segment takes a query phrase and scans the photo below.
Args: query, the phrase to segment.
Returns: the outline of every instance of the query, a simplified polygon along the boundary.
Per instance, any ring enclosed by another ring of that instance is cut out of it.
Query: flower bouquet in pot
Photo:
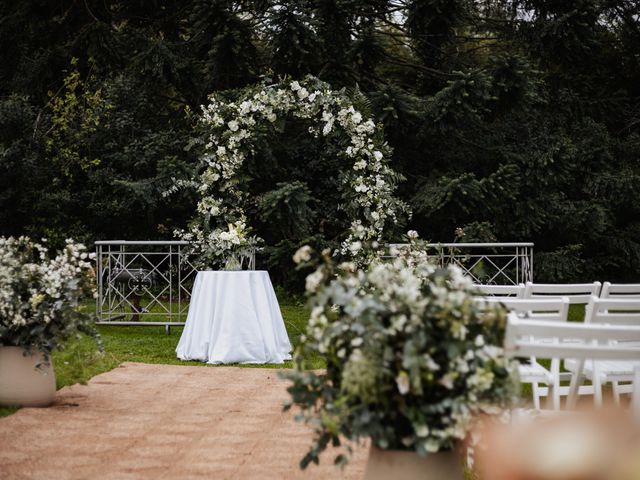
[[[52,257],[45,245],[31,241],[28,237],[0,237],[0,405],[19,406],[46,406],[52,402],[55,391],[55,378],[51,362],[51,353],[72,335],[82,331],[97,338],[97,334],[89,324],[91,317],[80,310],[80,302],[84,299],[93,297],[95,293],[95,274],[90,262],[92,254],[87,253],[85,246],[69,240],[61,251]]]
[[[338,446],[344,441],[372,440],[366,478],[448,478],[461,478],[461,465],[452,453],[467,434],[475,415],[497,413],[517,394],[512,375],[514,367],[501,350],[506,314],[500,307],[482,311],[473,301],[474,286],[457,267],[437,268],[413,242],[410,248],[394,253],[394,259],[372,263],[367,269],[359,270],[350,262],[335,265],[328,252],[323,252],[321,265],[307,279],[311,313],[307,330],[294,354],[294,370],[284,376],[293,382],[288,389],[291,399],[285,408],[299,407],[297,418],[314,427],[315,440],[300,464],[303,469],[311,462],[317,463],[321,452],[329,445]],[[308,371],[305,359],[322,355],[326,361],[326,371]],[[313,253],[306,247],[295,255],[299,262],[311,261]],[[397,456],[389,457],[390,452],[397,452],[412,463],[404,473]],[[347,463],[347,455],[341,454],[334,460],[340,464]],[[444,462],[435,452],[449,452]],[[421,464],[430,459],[434,468]]]

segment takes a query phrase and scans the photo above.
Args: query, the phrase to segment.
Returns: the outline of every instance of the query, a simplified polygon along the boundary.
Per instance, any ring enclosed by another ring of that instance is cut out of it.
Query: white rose
[[[405,372],[400,372],[400,374],[395,378],[398,390],[401,395],[405,395],[409,393],[410,387],[409,375]]]
[[[356,254],[362,247],[362,242],[358,241],[355,241],[354,243],[353,241],[349,247],[349,251],[350,250],[352,254]]]
[[[315,292],[323,279],[323,275],[321,271],[317,270],[306,277],[305,286],[306,290],[310,292]]]
[[[297,264],[308,261],[311,259],[311,254],[312,250],[310,246],[309,245],[305,245],[297,250],[293,257],[293,261]]]
[[[359,160],[357,163],[356,161],[353,167],[354,170],[361,170],[365,169],[366,165],[366,161],[364,160]]]
[[[249,112],[251,109],[251,103],[248,101],[244,101],[240,104],[239,111],[241,114],[245,114]]]
[[[408,238],[414,240],[412,239],[417,239],[419,235],[417,231],[413,230],[409,230],[406,235],[407,235]]]
[[[352,115],[352,121],[357,124],[361,122],[362,120],[362,115],[358,112],[357,112]]]
[[[236,131],[239,129],[239,125],[237,121],[233,120],[229,122],[227,124],[230,130],[235,132]]]
[[[374,158],[378,161],[382,160],[383,156],[383,155],[379,150],[378,152],[377,150],[373,152]]]

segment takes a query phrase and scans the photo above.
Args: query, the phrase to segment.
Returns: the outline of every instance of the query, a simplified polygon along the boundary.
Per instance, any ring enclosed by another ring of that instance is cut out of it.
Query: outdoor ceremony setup
[[[169,196],[186,187],[197,191],[197,210],[187,230],[176,230],[177,241],[97,240],[95,255],[69,239],[64,249],[51,257],[47,247],[26,237],[2,238],[3,294],[2,310],[4,347],[0,347],[0,402],[7,406],[49,406],[55,401],[55,379],[51,356],[57,345],[78,331],[100,338],[80,303],[91,293],[95,298],[95,325],[121,328],[162,326],[168,336],[173,328],[183,329],[174,352],[179,360],[218,364],[283,364],[293,359],[292,369],[279,372],[290,398],[284,402],[284,411],[295,410],[297,420],[312,428],[313,438],[299,465],[304,470],[332,445],[336,464],[345,467],[354,453],[349,443],[370,442],[366,466],[357,467],[366,479],[463,479],[465,469],[498,478],[510,470],[535,471],[530,462],[514,458],[502,471],[482,458],[493,446],[482,442],[481,423],[490,417],[507,419],[514,427],[573,410],[589,396],[595,409],[603,409],[605,392],[611,390],[612,406],[640,424],[640,284],[584,283],[547,284],[534,282],[534,243],[426,243],[415,230],[407,232],[404,243],[383,243],[387,225],[412,212],[394,196],[397,183],[388,162],[389,150],[376,134],[376,125],[348,103],[349,99],[314,78],[247,90],[240,101],[229,103],[212,97],[200,120],[209,131],[200,169],[192,179],[176,183]],[[343,172],[350,227],[337,248],[317,250],[306,244],[291,254],[296,269],[307,269],[305,284],[310,316],[302,330],[288,330],[268,271],[255,268],[264,240],[256,235],[246,211],[251,197],[243,190],[240,171],[259,125],[289,114],[314,121],[308,134],[327,137],[334,129],[343,129],[349,141],[343,156],[349,166]],[[590,468],[639,473],[629,462],[640,446],[634,442]],[[570,306],[584,305],[584,317],[568,322]],[[312,368],[311,358],[322,358],[322,369]],[[531,401],[520,392],[523,385],[531,389]],[[134,375],[138,364],[121,364]],[[143,382],[131,392],[144,393]]]
[[[640,480],[640,7],[635,1],[459,0],[316,0],[309,2],[186,0],[180,2],[25,0],[0,5],[0,479],[453,480]]]

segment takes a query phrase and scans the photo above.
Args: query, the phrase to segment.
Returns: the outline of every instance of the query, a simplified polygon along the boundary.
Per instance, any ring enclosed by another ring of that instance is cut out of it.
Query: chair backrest
[[[631,345],[623,343],[611,343],[616,341],[623,342],[640,342],[640,326],[589,324],[570,322],[555,322],[537,318],[522,319],[512,312],[508,317],[508,322],[505,337],[505,352],[508,356],[517,357],[536,356],[542,358],[570,358],[620,360],[640,360],[640,345]],[[545,339],[557,339],[559,342],[540,342]]]
[[[640,361],[640,326],[591,324],[567,322],[554,322],[541,319],[521,319],[514,313],[509,313],[504,345],[506,355],[513,357],[532,357],[554,359],[578,359],[578,368],[573,373],[567,404],[569,408],[576,405],[579,383],[586,360],[627,360]],[[640,400],[636,400],[640,386],[635,385],[634,407]]]
[[[524,292],[525,288],[524,284],[521,283],[516,285],[475,285],[476,289],[484,296],[507,297],[523,298]]]
[[[540,298],[524,299],[508,297],[478,297],[474,301],[481,305],[503,304],[509,311],[517,313],[519,317],[523,318],[532,317],[549,321],[567,321],[570,302],[568,298],[564,297],[556,298]]]
[[[598,296],[600,292],[601,286],[600,282],[587,283],[583,284],[544,284],[527,282],[525,286],[524,298],[567,297],[571,304],[587,304],[593,294]]]
[[[585,310],[585,323],[620,325],[640,326],[640,298],[623,299],[619,298],[600,298],[592,296]]]
[[[602,289],[600,294],[600,298],[618,298],[623,299],[640,298],[640,284],[613,284],[609,282],[603,282]]]

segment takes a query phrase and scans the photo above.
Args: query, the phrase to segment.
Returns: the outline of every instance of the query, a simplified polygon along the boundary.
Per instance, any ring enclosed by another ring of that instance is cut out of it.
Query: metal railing
[[[534,244],[530,242],[516,242],[514,243],[451,243],[427,244],[426,248],[431,257],[436,259],[437,263],[441,266],[452,264],[459,266],[475,283],[490,285],[494,284],[515,285],[529,281],[533,281],[533,256]],[[407,244],[391,244],[390,246],[400,247]]]
[[[164,325],[168,330],[171,325],[185,325],[191,292],[197,271],[187,252],[188,241],[139,241],[111,240],[96,242],[97,283],[98,287],[96,305],[97,323],[115,325]],[[533,243],[444,243],[427,245],[427,249],[440,265],[456,264],[478,284],[515,284],[533,281]],[[252,269],[255,265],[255,251],[240,262]],[[398,247],[403,244],[391,244]]]
[[[182,241],[111,241],[96,241],[97,288],[96,312],[99,324],[124,325],[164,325],[168,330],[171,325],[184,325],[186,318],[192,287],[197,271],[184,249],[189,243]]]

